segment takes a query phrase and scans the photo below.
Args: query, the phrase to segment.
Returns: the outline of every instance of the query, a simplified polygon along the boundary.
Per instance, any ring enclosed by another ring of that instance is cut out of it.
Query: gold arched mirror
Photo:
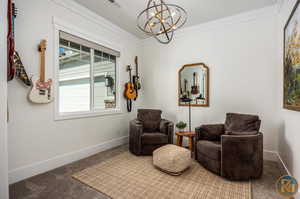
[[[184,65],[179,71],[179,94],[178,96],[179,106],[188,106],[190,100],[191,106],[208,107],[209,105],[209,68],[203,63],[194,63],[196,64],[192,64]]]

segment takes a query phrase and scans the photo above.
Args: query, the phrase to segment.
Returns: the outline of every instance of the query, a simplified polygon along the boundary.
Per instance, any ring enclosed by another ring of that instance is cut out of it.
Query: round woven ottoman
[[[157,149],[153,152],[153,165],[160,170],[167,173],[171,175],[180,175],[187,169],[188,169],[191,164],[191,152],[185,148],[179,147],[175,145],[166,145]]]

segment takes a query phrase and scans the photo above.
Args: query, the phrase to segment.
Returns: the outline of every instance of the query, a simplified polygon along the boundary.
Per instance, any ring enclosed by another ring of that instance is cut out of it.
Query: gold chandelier
[[[171,4],[167,4],[162,0],[149,0],[148,4],[146,9],[141,12],[138,16],[138,26],[140,30],[151,36],[156,38],[160,43],[167,44],[172,40],[174,35],[174,31],[182,27],[186,23],[187,19],[187,12],[181,7],[177,5]]]

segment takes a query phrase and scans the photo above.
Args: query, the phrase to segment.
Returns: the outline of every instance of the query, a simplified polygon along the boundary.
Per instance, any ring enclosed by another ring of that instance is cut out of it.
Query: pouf
[[[187,169],[188,169],[191,164],[192,160],[191,159],[191,152],[183,147],[179,147],[175,145],[166,145],[157,149],[153,152],[153,165],[160,170],[169,174],[174,175],[180,175]]]

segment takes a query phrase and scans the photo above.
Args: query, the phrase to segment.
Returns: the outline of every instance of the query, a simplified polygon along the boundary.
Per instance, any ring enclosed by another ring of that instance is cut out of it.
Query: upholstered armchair
[[[258,116],[232,113],[228,113],[227,115],[225,124],[202,125],[196,129],[195,144],[195,159],[207,169],[216,174],[231,180],[247,180],[261,177],[263,170],[263,134],[259,132],[261,122]]]
[[[137,119],[130,121],[129,146],[130,152],[136,155],[151,155],[154,150],[164,145],[173,143],[173,138],[174,124],[170,121],[161,118],[161,110],[143,109],[139,109]]]

